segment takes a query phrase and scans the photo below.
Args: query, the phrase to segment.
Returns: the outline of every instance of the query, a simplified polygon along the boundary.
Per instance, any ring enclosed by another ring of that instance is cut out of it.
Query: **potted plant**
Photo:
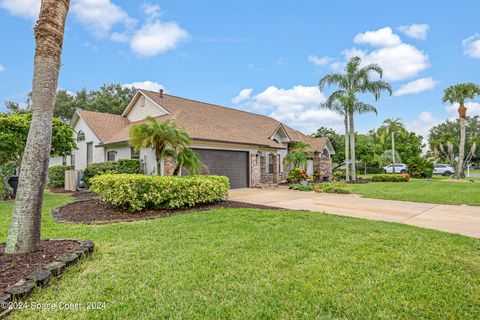
[[[307,185],[309,177],[305,170],[303,170],[299,168],[294,168],[296,169],[291,170],[288,176],[288,180],[291,182],[295,183],[299,183],[303,185]]]

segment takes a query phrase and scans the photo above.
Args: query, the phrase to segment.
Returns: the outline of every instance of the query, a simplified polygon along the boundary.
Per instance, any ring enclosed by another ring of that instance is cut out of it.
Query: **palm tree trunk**
[[[13,211],[13,217],[7,241],[5,252],[9,254],[26,253],[34,251],[40,241],[41,219],[41,213],[45,183],[51,147],[53,109],[55,101],[59,72],[61,64],[61,59],[65,22],[70,2],[69,0],[42,0],[39,18],[34,31],[36,46],[34,61],[34,73],[32,85],[32,119],[20,170],[19,186]]]
[[[394,132],[392,129],[391,133],[392,145],[392,157],[393,171],[394,175],[396,173],[395,160],[395,143]]]
[[[349,138],[348,121],[348,116],[346,113],[344,118],[345,130],[345,159],[346,177],[346,181],[350,181],[350,173],[349,154],[349,142],[350,136]]]
[[[466,119],[466,109],[463,103],[461,103],[458,110],[459,111],[460,121],[460,135],[459,154],[457,166],[457,169],[455,173],[455,178],[458,179],[462,178],[463,174],[463,166],[465,150],[466,132],[465,117]]]
[[[355,145],[355,135],[354,122],[353,113],[350,113],[349,116],[350,133],[349,131],[350,139],[350,145],[351,165],[351,176],[353,181],[357,180],[356,179],[356,166]]]

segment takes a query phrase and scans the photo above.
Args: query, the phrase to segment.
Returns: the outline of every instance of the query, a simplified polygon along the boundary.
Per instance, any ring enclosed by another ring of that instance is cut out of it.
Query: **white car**
[[[395,173],[407,173],[408,168],[406,164],[401,164],[401,163],[399,164],[395,164]],[[389,165],[383,168],[385,173],[394,173],[393,166],[394,165]]]
[[[440,174],[444,176],[449,176],[453,174],[455,170],[449,165],[447,164],[435,164],[433,174]]]

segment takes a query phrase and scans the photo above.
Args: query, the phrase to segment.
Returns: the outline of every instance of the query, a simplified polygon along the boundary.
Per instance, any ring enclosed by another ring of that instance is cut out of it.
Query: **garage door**
[[[249,186],[249,171],[248,152],[239,151],[221,150],[193,149],[195,151],[201,156],[202,161],[208,168],[208,173],[212,175],[221,175],[229,177],[231,188],[245,188]]]

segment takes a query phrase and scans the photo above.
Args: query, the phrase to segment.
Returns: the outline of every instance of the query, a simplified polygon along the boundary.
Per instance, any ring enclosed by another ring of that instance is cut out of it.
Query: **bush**
[[[83,180],[85,184],[85,187],[90,188],[90,179],[98,175],[109,173],[110,174],[137,174],[141,173],[141,165],[139,159],[121,159],[116,162],[111,161],[109,162],[97,163],[93,163],[87,166],[84,171],[84,175]]]
[[[307,180],[309,177],[305,170],[303,170],[299,168],[294,168],[289,172],[288,179],[291,182],[298,182],[303,180]]]
[[[310,185],[306,185],[296,184],[291,184],[289,188],[293,190],[302,191],[314,191],[314,187]]]
[[[372,181],[375,182],[408,182],[410,179],[410,175],[408,174],[378,174],[380,175],[375,175],[372,177]]]
[[[106,203],[134,212],[146,209],[170,209],[195,206],[200,204],[211,203],[223,200],[227,198],[229,189],[229,182],[227,177],[221,176],[154,176],[131,174],[103,174],[90,179],[91,185],[91,190],[98,194],[101,200]]]
[[[336,181],[345,181],[346,179],[346,170],[344,169],[338,169],[333,172],[333,180]]]
[[[350,189],[344,185],[343,184],[333,183],[326,183],[324,184],[319,184],[315,186],[315,191],[318,192],[332,193],[343,194],[348,194],[352,193]]]
[[[414,178],[431,178],[433,174],[434,168],[434,164],[431,162],[423,158],[419,157],[413,157],[408,163],[408,171],[410,175]]]
[[[70,170],[71,170],[71,166],[65,165],[59,165],[55,166],[49,167],[48,172],[48,181],[47,185],[50,187],[55,188],[60,188],[65,186],[65,171]]]

